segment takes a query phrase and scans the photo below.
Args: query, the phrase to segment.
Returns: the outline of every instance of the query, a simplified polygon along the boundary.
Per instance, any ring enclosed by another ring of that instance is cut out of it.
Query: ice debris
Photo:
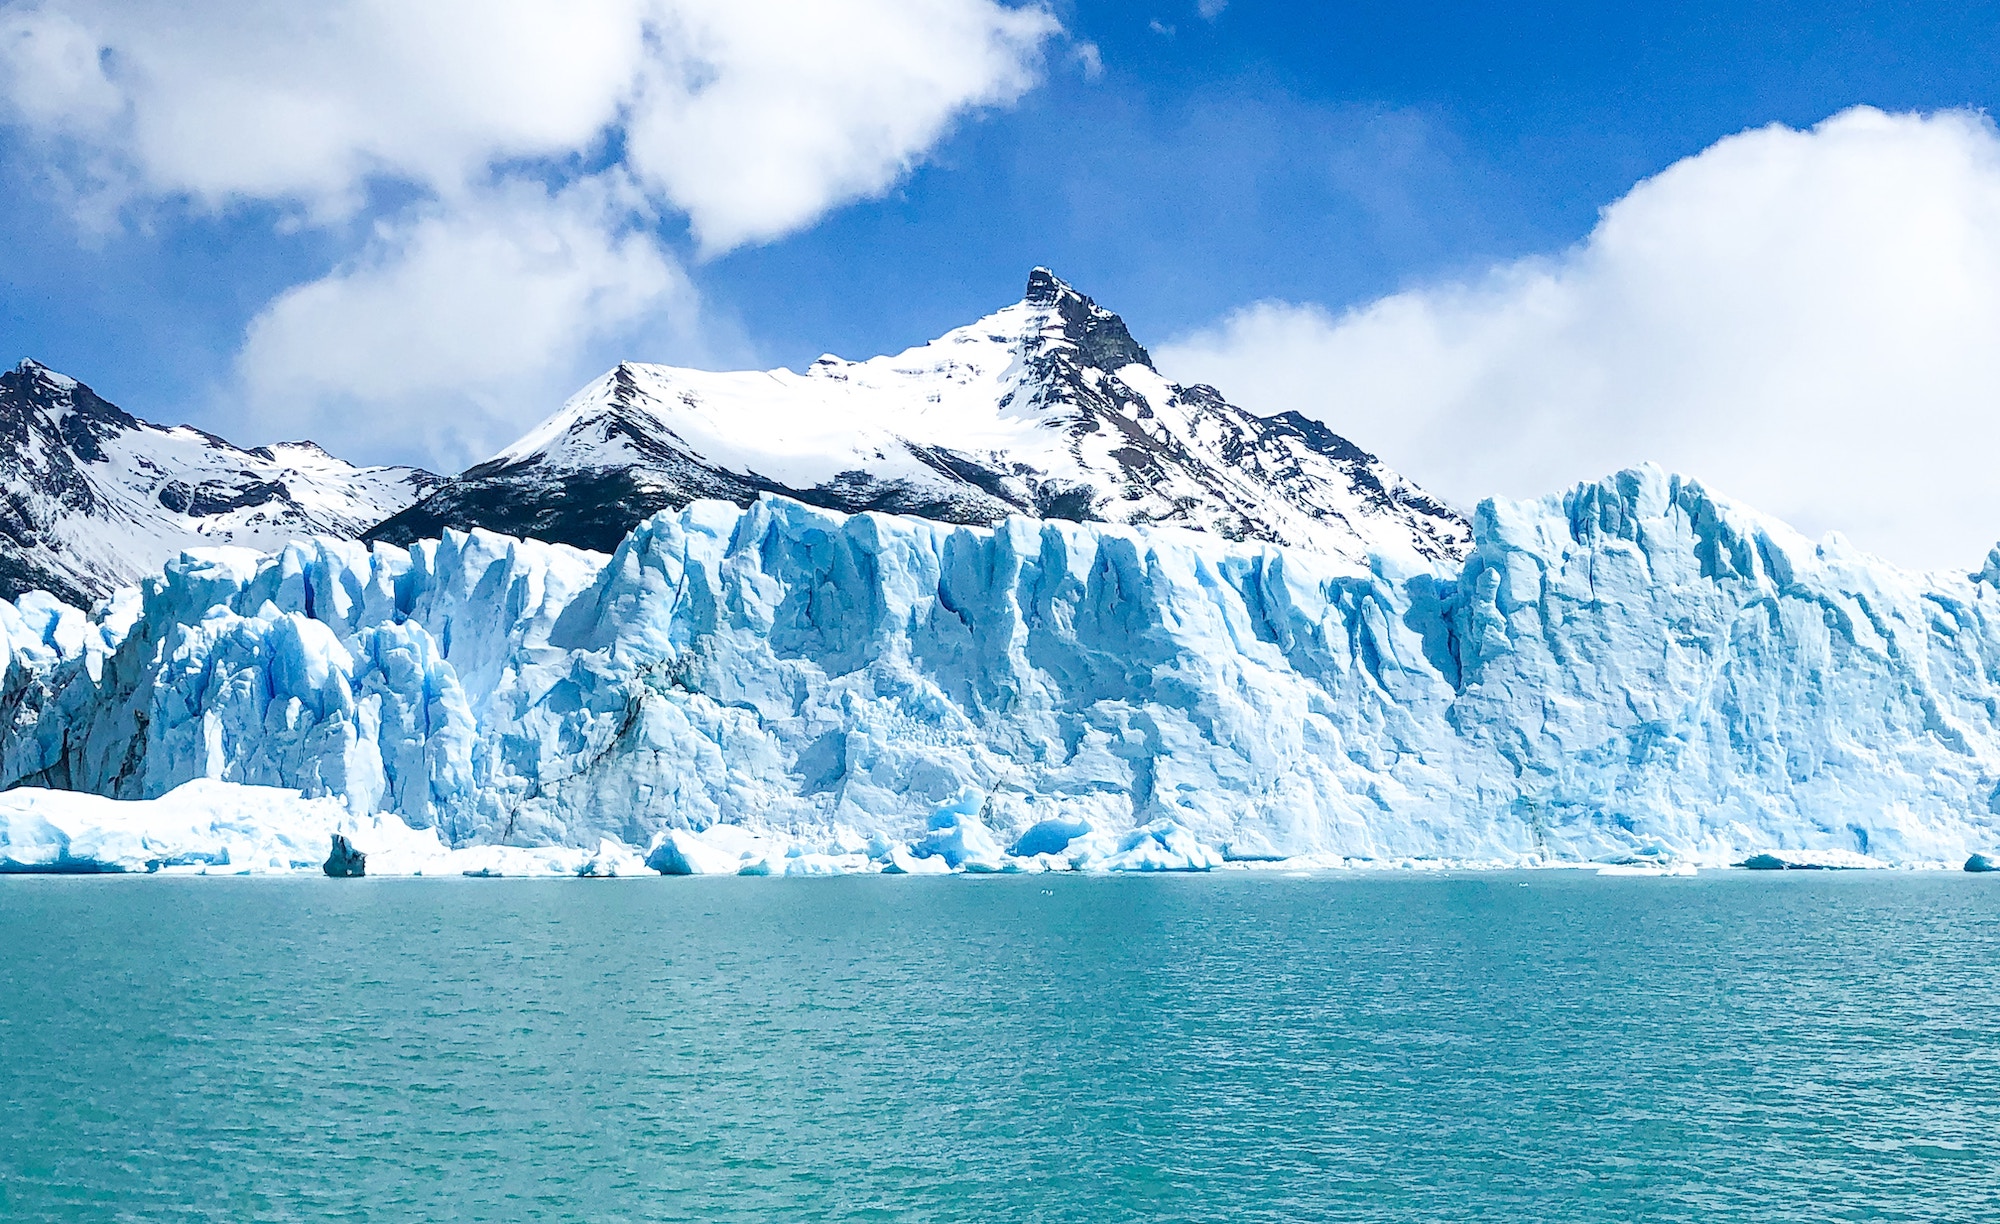
[[[323,866],[324,875],[334,878],[358,878],[366,875],[366,854],[355,847],[345,834],[333,833],[330,853]]]
[[[1835,849],[1760,852],[1734,865],[1752,870],[1846,870],[1879,869],[1892,865],[1879,859],[1847,850]]]

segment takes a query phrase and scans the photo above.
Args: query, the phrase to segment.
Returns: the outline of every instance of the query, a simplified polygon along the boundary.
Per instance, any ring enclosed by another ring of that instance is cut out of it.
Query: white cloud
[[[328,0],[311,6],[211,0],[167,6],[109,0],[45,0],[0,12],[0,115],[45,144],[53,178],[93,180],[78,215],[169,199],[219,213],[247,203],[276,203],[294,224],[336,226],[357,217],[387,222],[353,263],[278,297],[252,323],[239,363],[257,395],[317,396],[349,417],[376,404],[374,426],[396,437],[424,427],[406,411],[414,396],[501,357],[518,372],[573,352],[650,312],[692,304],[671,254],[633,231],[684,215],[706,255],[796,231],[839,205],[888,190],[969,110],[1010,103],[1036,82],[1044,46],[1060,29],[1044,7],[987,0],[418,0]],[[477,388],[493,416],[523,423],[554,405],[506,390],[519,380],[498,374]],[[595,183],[592,206],[544,183]],[[381,216],[382,199],[415,200]]]
[[[1095,42],[1079,41],[1075,45],[1072,52],[1072,58],[1087,81],[1098,81],[1104,76],[1104,66],[1101,49]]]
[[[29,124],[47,127],[71,125],[85,131],[103,131],[124,107],[118,89],[106,78],[100,58],[100,44],[88,29],[60,13],[31,10],[14,10],[0,14],[0,65],[6,69],[6,99]]]
[[[1047,11],[954,0],[780,0],[749,4],[724,2],[676,5],[660,31],[663,54],[647,73],[627,127],[630,162],[636,173],[689,215],[704,249],[721,250],[795,230],[833,202],[883,191],[942,135],[953,118],[967,107],[1012,102],[1034,82],[1040,45],[1059,28]]]
[[[559,157],[599,140],[629,91],[643,59],[644,0],[602,0],[573,4],[536,0],[431,0],[425,3],[349,0],[309,5],[273,5],[234,0],[166,6],[97,0],[72,0],[20,11],[13,23],[37,41],[86,35],[96,49],[92,94],[111,89],[119,101],[109,116],[100,100],[88,108],[39,106],[33,81],[0,85],[19,113],[39,129],[102,145],[124,172],[118,188],[138,195],[187,196],[204,207],[221,208],[243,200],[278,200],[323,217],[352,212],[371,178],[402,180],[433,192],[451,193],[483,180],[494,163],[508,159]]]
[[[555,195],[536,185],[515,182],[449,209],[433,207],[382,225],[360,257],[316,281],[293,287],[268,304],[250,324],[238,365],[264,428],[290,436],[310,436],[335,449],[361,454],[381,434],[384,420],[399,421],[423,451],[460,463],[478,461],[513,439],[523,422],[513,410],[513,398],[527,392],[547,410],[582,377],[596,342],[664,316],[686,324],[694,312],[692,291],[675,260],[648,233],[621,228],[621,183],[587,179]]]
[[[1585,242],[1554,257],[1521,260],[1467,281],[1417,288],[1336,314],[1314,305],[1258,303],[1155,352],[1177,377],[1207,381],[1261,412],[1295,408],[1317,416],[1444,495],[1468,504],[1487,494],[1533,495],[1650,458],[1817,533],[1834,528],[1903,565],[1975,567],[2000,533],[2000,482],[1992,476],[2000,426],[2000,131],[1979,114],[1890,115],[1860,107],[1803,132],[1775,125],[1729,138],[1642,183],[1606,210]]]
[[[1042,45],[1060,29],[1046,9],[972,0],[614,0],[340,0],[308,6],[217,0],[168,7],[111,0],[54,1],[11,11],[0,23],[0,95],[31,129],[103,145],[120,160],[136,192],[187,196],[214,208],[245,199],[291,201],[320,216],[352,211],[371,178],[398,179],[444,195],[482,182],[497,163],[583,155],[622,127],[638,179],[664,203],[688,213],[712,248],[773,237],[810,222],[828,207],[886,189],[968,108],[1011,102],[1035,82]]]
[[[1211,22],[1216,21],[1227,7],[1229,0],[1197,0],[1197,10],[1200,17],[1205,20]]]

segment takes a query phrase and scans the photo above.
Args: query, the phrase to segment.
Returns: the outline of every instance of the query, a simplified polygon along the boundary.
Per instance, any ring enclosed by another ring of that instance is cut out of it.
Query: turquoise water
[[[1944,874],[1731,873],[1675,880],[1536,873],[1454,876],[552,881],[33,878],[0,880],[0,1216],[8,1220],[1736,1220],[1999,1219],[2000,878]]]

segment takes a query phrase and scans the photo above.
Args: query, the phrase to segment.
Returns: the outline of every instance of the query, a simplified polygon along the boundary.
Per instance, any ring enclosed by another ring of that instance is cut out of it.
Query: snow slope
[[[1469,539],[1462,519],[1343,438],[1295,412],[1263,418],[1229,405],[1212,388],[1175,386],[1162,377],[1119,319],[1043,269],[1034,271],[1023,301],[903,354],[859,362],[824,356],[801,375],[790,371],[715,373],[653,365],[623,364],[587,387],[528,435],[369,534],[403,545],[449,528],[481,527],[608,550],[649,514],[708,497],[746,504],[769,491],[833,509],[903,512],[947,523],[993,525],[1013,513],[1058,519],[1186,526],[1234,539],[1280,542],[1354,561],[1382,549],[1456,559]]]
[[[164,428],[133,418],[76,381],[26,360],[0,376],[0,598],[42,588],[84,605],[157,569],[184,548],[228,543],[268,551],[295,537],[324,534],[351,537],[418,498],[437,482],[429,472],[399,467],[356,468],[303,441],[245,451],[191,427]]]
[[[1957,861],[2000,840],[2000,552],[1979,576],[1905,574],[1831,539],[1821,546],[1680,478],[1642,468],[1539,501],[1482,504],[1464,564],[1419,564],[1394,553],[1365,564],[1187,531],[1010,519],[992,530],[762,500],[746,510],[710,501],[649,520],[610,555],[457,531],[410,549],[316,540],[259,561],[234,553],[187,557],[94,620],[50,605],[0,606],[0,781],[143,799],[203,777],[339,796],[354,815],[391,811],[457,845],[632,845],[669,870],[1046,865],[1204,866],[1228,858],[1525,860],[1638,856],[1724,863],[1764,850],[1849,851],[1889,862]]]

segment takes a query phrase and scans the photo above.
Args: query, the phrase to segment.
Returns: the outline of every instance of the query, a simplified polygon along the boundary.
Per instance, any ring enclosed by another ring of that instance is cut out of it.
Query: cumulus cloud
[[[1014,101],[1033,83],[1037,49],[1058,28],[1047,11],[950,0],[851,0],[835,6],[815,0],[747,4],[675,5],[660,32],[661,55],[648,69],[626,130],[633,171],[689,215],[704,249],[719,250],[789,232],[823,211],[827,202],[876,194],[899,177],[965,107]]]
[[[1462,281],[1424,286],[1339,312],[1308,304],[1261,302],[1155,351],[1164,367],[1184,379],[1212,382],[1256,410],[1298,409],[1320,417],[1444,495],[1467,505],[1488,494],[1536,495],[1643,460],[1658,461],[1816,533],[1834,528],[1902,565],[1975,567],[2000,533],[2000,483],[1991,474],[2000,428],[2000,132],[1980,114],[1891,115],[1858,107],[1804,132],[1777,125],[1733,136],[1645,181],[1607,209],[1584,242],[1553,257],[1525,259]]]
[[[0,14],[0,113],[47,148],[52,166],[85,166],[84,212],[172,200],[204,212],[275,203],[291,223],[345,231],[356,219],[381,221],[355,260],[274,300],[253,322],[240,361],[246,384],[260,396],[317,394],[349,415],[374,403],[378,428],[413,428],[412,406],[452,379],[492,374],[465,391],[515,419],[551,407],[523,402],[513,376],[537,360],[555,361],[650,311],[693,302],[671,253],[644,233],[683,217],[706,256],[796,231],[839,205],[890,188],[971,109],[1010,103],[1033,85],[1058,24],[1043,6],[985,0],[573,0],[332,0],[307,6],[212,0],[164,6],[109,0],[42,0]]]
[[[514,392],[547,406],[564,393],[598,340],[663,316],[686,325],[694,312],[694,294],[675,259],[648,232],[623,226],[623,183],[590,178],[554,194],[536,184],[514,182],[446,208],[427,208],[380,225],[362,254],[320,279],[291,288],[264,307],[250,324],[238,364],[264,426],[290,436],[312,436],[338,451],[364,452],[381,427],[376,414],[354,411],[364,405],[422,406],[405,421],[421,451],[455,465],[478,460],[512,440],[522,423],[510,409]]]
[[[113,190],[140,196],[183,196],[205,208],[224,208],[243,200],[282,201],[318,217],[344,216],[358,207],[371,180],[399,180],[441,194],[464,190],[506,160],[561,157],[599,140],[629,93],[643,60],[644,6],[641,0],[601,0],[572,4],[532,0],[431,0],[425,3],[343,0],[311,5],[267,5],[248,0],[216,0],[168,6],[93,0],[65,0],[16,11],[9,20],[14,68],[23,48],[62,46],[62,69],[33,78],[12,73],[0,90],[35,130],[96,146],[117,169]],[[52,75],[88,105],[49,104],[44,82]]]
[[[7,68],[6,101],[30,124],[51,128],[71,126],[86,132],[102,132],[124,108],[118,89],[105,77],[100,45],[89,29],[59,12],[15,10],[0,14],[0,64]]]

